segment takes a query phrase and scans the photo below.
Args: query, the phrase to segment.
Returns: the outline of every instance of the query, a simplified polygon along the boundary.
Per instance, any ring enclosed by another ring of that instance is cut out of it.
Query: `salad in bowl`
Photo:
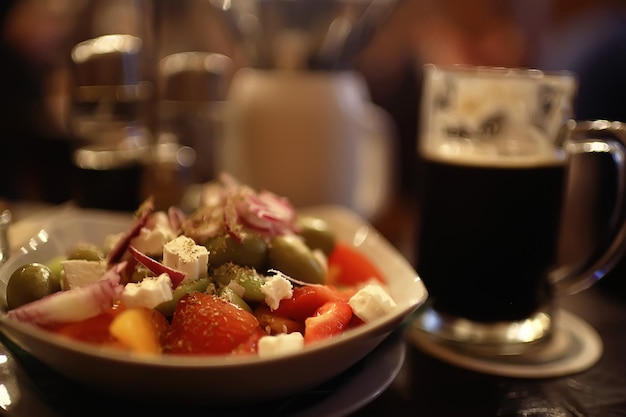
[[[418,276],[402,256],[370,226],[348,210],[336,206],[315,207],[296,211],[287,199],[267,191],[257,191],[224,174],[218,182],[205,185],[199,208],[188,214],[174,207],[158,212],[148,198],[132,216],[84,210],[49,223],[0,269],[0,331],[18,346],[62,374],[95,388],[122,395],[217,404],[232,401],[261,401],[285,396],[313,387],[341,373],[369,353],[426,299],[426,292]]]

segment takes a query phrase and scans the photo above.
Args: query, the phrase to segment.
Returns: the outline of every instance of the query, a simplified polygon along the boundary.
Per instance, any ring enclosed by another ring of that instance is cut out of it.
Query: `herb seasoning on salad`
[[[126,232],[108,237],[101,245],[79,243],[65,256],[44,263],[32,263],[19,268],[10,276],[6,294],[9,318],[34,325],[81,342],[141,353],[188,355],[258,355],[262,357],[284,354],[302,349],[306,345],[337,336],[347,330],[385,315],[397,306],[385,289],[385,280],[372,262],[348,244],[337,239],[327,224],[321,219],[299,215],[287,199],[266,191],[256,191],[224,173],[219,182],[205,185],[199,209],[189,215],[174,207],[166,211],[155,211],[150,198],[140,206]]]

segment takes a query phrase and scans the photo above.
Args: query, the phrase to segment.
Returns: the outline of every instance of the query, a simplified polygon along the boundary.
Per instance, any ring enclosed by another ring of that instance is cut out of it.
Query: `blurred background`
[[[73,200],[82,205],[131,211],[144,196],[156,194],[162,205],[178,203],[189,185],[214,179],[212,135],[216,135],[214,113],[226,98],[232,76],[242,67],[302,69],[314,71],[355,71],[364,77],[371,100],[387,112],[393,125],[394,158],[389,208],[404,204],[410,208],[420,178],[416,150],[422,65],[428,63],[535,67],[546,70],[570,70],[578,76],[580,84],[575,111],[578,119],[626,120],[626,1],[620,0],[372,0],[355,5],[359,1],[253,0],[6,0],[0,3],[0,144],[0,199],[7,201],[29,201],[55,204]],[[576,184],[592,184],[591,190],[574,196],[569,221],[582,241],[592,240],[607,216],[603,207],[585,207],[587,192],[610,192],[610,173],[589,168],[590,163],[582,160],[574,171]],[[312,16],[332,25],[322,27],[324,42],[316,44],[315,54],[303,47],[302,34],[292,30],[278,40],[275,29],[294,26],[313,30]],[[285,20],[271,10],[258,9],[261,3],[299,8]],[[383,232],[392,233],[401,227],[380,221]],[[355,15],[357,24],[345,31],[346,18]],[[590,212],[598,225],[580,224]],[[276,49],[268,52],[263,42],[271,38]],[[576,248],[567,251],[567,256],[580,256]]]
[[[232,16],[221,11],[230,2],[210,0],[6,0],[0,7],[2,23],[0,42],[2,88],[0,122],[2,129],[0,196],[6,199],[33,199],[58,203],[73,198],[72,151],[78,136],[86,133],[71,126],[75,83],[108,83],[101,73],[121,71],[117,64],[96,59],[72,73],[72,48],[79,42],[108,33],[127,34],[141,38],[144,51],[137,74],[142,80],[156,85],[158,60],[175,52],[196,51],[222,54],[229,58],[211,68],[215,82],[203,91],[183,87],[192,79],[170,80],[170,90],[161,93],[161,98],[183,101],[186,95],[196,94],[195,100],[223,101],[229,77],[239,67],[263,64],[259,61],[253,63],[247,49],[251,40],[232,28]],[[624,19],[625,1],[615,0],[480,0],[473,2],[458,0],[399,0],[385,4],[390,13],[377,16],[375,30],[359,42],[363,43],[349,65],[365,77],[373,101],[385,108],[394,120],[399,146],[396,182],[400,194],[412,195],[415,182],[415,147],[420,80],[420,66],[424,63],[526,66],[549,70],[572,70],[580,77],[580,89],[576,112],[579,119],[599,118],[626,120],[626,106],[622,103],[626,90],[626,25]],[[115,109],[143,122],[154,137],[158,110],[155,104],[144,109]],[[157,100],[157,94],[136,97],[137,101]],[[169,110],[169,117],[176,111],[160,107],[161,117]],[[79,77],[97,79],[82,82]],[[237,0],[243,5],[249,0]]]
[[[79,42],[108,33],[130,34],[141,38],[146,56],[142,57],[141,81],[156,82],[158,59],[183,50],[222,53],[231,60],[214,69],[218,82],[203,92],[185,90],[184,83],[170,89],[182,95],[196,94],[207,100],[223,100],[229,75],[238,68],[252,64],[246,52],[247,45],[232,28],[229,16],[220,10],[229,2],[190,0],[6,0],[1,5],[2,30],[0,40],[2,94],[0,98],[2,135],[0,194],[4,199],[30,199],[59,202],[72,198],[71,151],[78,132],[70,126],[73,77],[102,77],[102,66],[111,65],[110,73],[119,70],[115,64],[97,62],[80,69],[82,75],[71,74],[71,49]],[[400,0],[388,3],[389,14],[378,17],[374,34],[366,38],[350,64],[365,77],[373,100],[388,110],[394,121],[400,146],[397,182],[399,192],[411,194],[415,181],[415,148],[421,65],[425,63],[527,66],[550,70],[572,70],[580,77],[580,89],[576,112],[579,119],[599,118],[626,120],[626,106],[622,102],[626,94],[626,45],[625,2],[620,0],[481,0],[470,2],[459,0]],[[133,115],[154,131],[157,112],[152,108],[152,114]]]

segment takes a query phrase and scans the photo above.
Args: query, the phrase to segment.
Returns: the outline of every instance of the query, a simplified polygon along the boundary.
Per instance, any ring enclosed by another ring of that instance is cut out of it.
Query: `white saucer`
[[[300,417],[341,417],[356,411],[375,399],[387,389],[399,372],[405,360],[406,344],[400,331],[392,334],[371,353],[361,361],[344,373],[319,387],[284,399],[264,404],[254,405],[249,408],[185,408],[183,404],[171,409],[166,406],[152,406],[148,404],[124,404],[124,408],[110,398],[85,391],[35,360],[23,351],[16,352],[24,362],[25,367],[17,361],[14,353],[8,356],[10,366],[2,368],[10,374],[1,376],[0,387],[9,387],[15,403],[7,410],[12,417],[29,417],[35,415],[39,417],[69,417],[87,415],[98,417],[114,415],[121,417],[144,415],[164,415],[192,415],[209,414],[215,417],[261,415]],[[0,403],[0,416],[4,411]]]
[[[526,354],[519,355],[486,357],[472,355],[449,346],[436,343],[417,328],[409,325],[406,330],[406,336],[408,341],[426,353],[450,364],[474,371],[501,376],[525,378],[540,378],[555,377],[578,373],[590,368],[600,359],[603,349],[602,340],[593,327],[575,315],[564,310],[560,310],[557,317],[555,333],[549,342],[540,348]]]

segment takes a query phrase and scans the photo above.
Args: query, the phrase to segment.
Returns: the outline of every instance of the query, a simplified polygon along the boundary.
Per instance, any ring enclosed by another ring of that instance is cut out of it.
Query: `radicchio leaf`
[[[140,263],[157,276],[163,273],[167,273],[172,281],[172,288],[174,289],[183,281],[186,276],[184,272],[175,269],[167,266],[155,260],[137,249],[131,245],[128,248],[133,257]]]

